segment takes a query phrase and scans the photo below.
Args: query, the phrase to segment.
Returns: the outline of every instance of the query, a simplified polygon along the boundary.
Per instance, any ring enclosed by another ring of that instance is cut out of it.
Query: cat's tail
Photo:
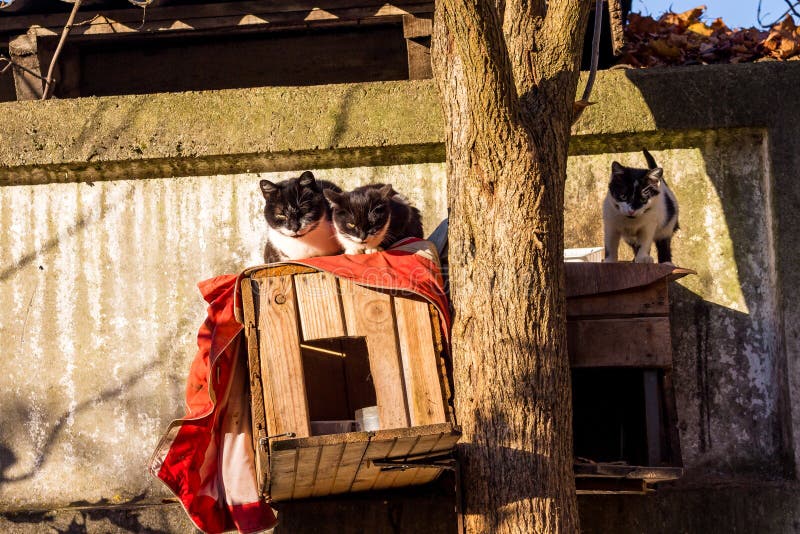
[[[651,155],[647,149],[642,149],[643,153],[648,165],[648,169],[652,170],[653,169],[657,168],[658,166],[655,160],[652,155]]]

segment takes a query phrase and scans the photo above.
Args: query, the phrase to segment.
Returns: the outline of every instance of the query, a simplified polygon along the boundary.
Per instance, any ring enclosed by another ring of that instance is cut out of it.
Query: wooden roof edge
[[[565,288],[567,298],[622,291],[649,285],[661,280],[673,281],[689,274],[697,274],[693,270],[664,263],[656,264],[636,264],[629,262],[603,263],[586,262],[565,262]]]

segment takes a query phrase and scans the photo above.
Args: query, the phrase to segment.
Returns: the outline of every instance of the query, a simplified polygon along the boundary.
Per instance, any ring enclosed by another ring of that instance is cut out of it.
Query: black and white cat
[[[349,192],[342,193],[327,189],[324,193],[332,208],[332,218],[337,237],[346,254],[374,253],[387,248],[396,241],[409,237],[423,237],[423,230],[419,210],[411,205],[406,198],[396,192],[390,184],[374,184],[359,187]]]
[[[264,213],[268,226],[268,238],[264,254],[265,263],[339,254],[342,250],[331,221],[331,209],[324,195],[325,191],[342,191],[339,187],[329,182],[315,180],[313,173],[306,171],[301,176],[276,183],[265,180],[260,180],[260,187],[266,201]]]
[[[671,263],[671,239],[678,226],[678,204],[676,198],[663,179],[663,169],[658,166],[650,153],[646,149],[642,151],[648,164],[648,169],[625,167],[614,160],[608,192],[603,205],[603,216],[605,240],[605,262],[616,262],[620,238],[631,246],[634,252],[634,263],[654,263],[650,253],[652,243],[656,245],[659,263]]]

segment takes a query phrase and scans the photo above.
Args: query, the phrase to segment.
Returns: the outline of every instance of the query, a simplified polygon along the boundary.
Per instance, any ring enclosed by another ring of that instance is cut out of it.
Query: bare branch
[[[765,29],[769,29],[780,23],[785,17],[791,13],[799,17],[800,18],[800,1],[784,0],[788,7],[782,14],[771,22],[765,23],[762,18],[762,0],[759,0],[757,8],[757,21],[759,26]]]
[[[73,7],[67,22],[63,30],[58,44],[51,61],[45,81],[45,85],[41,99],[45,100],[49,97],[49,93],[51,88],[53,79],[52,78],[56,63],[63,47],[65,41],[73,25],[75,17],[80,6],[82,0],[75,0]]]
[[[8,71],[10,67],[16,68],[21,70],[43,81],[47,80],[38,73],[34,71],[23,66],[9,58],[4,55],[0,54],[0,62],[5,62],[7,65],[0,70],[0,75]]]

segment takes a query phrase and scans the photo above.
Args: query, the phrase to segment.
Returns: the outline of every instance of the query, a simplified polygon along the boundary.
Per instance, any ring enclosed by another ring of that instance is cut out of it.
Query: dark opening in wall
[[[645,404],[643,386],[643,371],[639,369],[607,368],[572,369],[574,450],[575,456],[598,462],[624,462],[630,465],[647,465],[647,448],[645,418]]]
[[[307,85],[408,79],[406,44],[400,23],[376,26],[252,34],[248,35],[172,37],[153,40],[101,39],[76,43],[76,51],[80,58],[79,96],[97,96],[272,86]]]

